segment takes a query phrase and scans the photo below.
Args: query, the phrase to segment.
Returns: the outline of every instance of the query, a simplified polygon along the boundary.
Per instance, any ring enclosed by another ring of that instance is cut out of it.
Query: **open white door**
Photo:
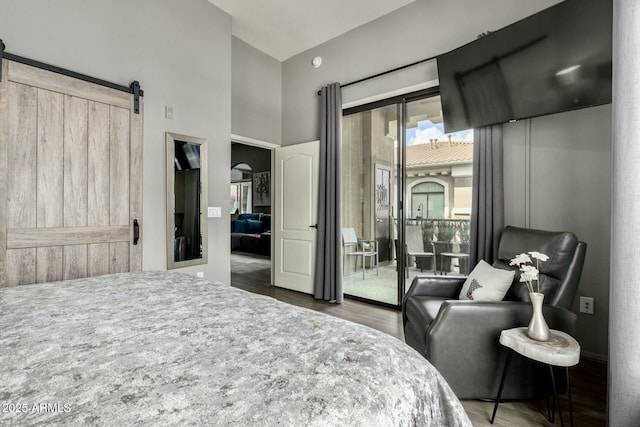
[[[274,255],[274,282],[276,286],[310,294],[313,293],[317,231],[318,174],[319,156],[319,141],[315,141],[275,149],[275,202],[273,232],[275,242]]]

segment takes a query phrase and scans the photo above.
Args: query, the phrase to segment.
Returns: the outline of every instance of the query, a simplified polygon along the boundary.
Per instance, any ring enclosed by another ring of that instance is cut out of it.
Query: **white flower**
[[[547,255],[536,251],[529,252],[529,254],[531,257],[543,262],[548,260],[549,258]]]
[[[531,282],[538,279],[539,270],[530,265],[525,265],[520,268],[521,272],[521,280],[522,282],[524,278],[524,281]]]
[[[521,253],[511,260],[510,264],[508,265],[514,266],[518,266],[522,264],[531,263],[532,263],[532,261],[530,257],[525,253]]]
[[[511,260],[509,266],[518,266],[521,272],[519,281],[525,283],[526,283],[529,292],[534,292],[533,282],[537,280],[538,282],[538,292],[540,287],[539,276],[539,271],[537,267],[540,261],[546,261],[550,258],[545,254],[536,251],[532,251],[527,254],[525,253],[521,253]],[[533,262],[531,257],[536,260],[536,266],[531,265]]]

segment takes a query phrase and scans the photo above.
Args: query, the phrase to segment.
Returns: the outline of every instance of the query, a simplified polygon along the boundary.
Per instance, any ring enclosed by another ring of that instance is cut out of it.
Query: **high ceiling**
[[[247,43],[278,60],[282,61],[389,13],[416,0],[257,0],[208,0],[213,4],[232,16],[232,34]]]

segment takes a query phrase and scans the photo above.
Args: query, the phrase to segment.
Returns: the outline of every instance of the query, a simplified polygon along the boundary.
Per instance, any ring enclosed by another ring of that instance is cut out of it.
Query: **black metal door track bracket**
[[[48,64],[9,53],[5,51],[6,46],[0,38],[0,81],[2,81],[2,69],[1,65],[3,59],[7,59],[27,65],[53,72],[70,77],[96,84],[102,86],[132,94],[134,95],[134,113],[139,114],[140,108],[139,98],[144,95],[144,91],[141,89],[138,81],[133,81],[129,87],[107,81]]]

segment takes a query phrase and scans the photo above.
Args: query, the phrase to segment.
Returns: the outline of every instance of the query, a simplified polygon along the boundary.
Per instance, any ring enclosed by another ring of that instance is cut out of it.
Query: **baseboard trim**
[[[601,355],[601,354],[584,351],[581,351],[581,356],[582,358],[601,362],[608,363],[608,357],[605,355]]]

